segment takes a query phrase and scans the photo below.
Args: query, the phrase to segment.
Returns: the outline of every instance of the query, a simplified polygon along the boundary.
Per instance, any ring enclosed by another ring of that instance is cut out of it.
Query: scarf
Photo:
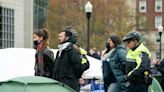
[[[35,68],[36,74],[38,76],[44,76],[45,74],[44,67],[43,63],[44,65],[44,60],[43,53],[44,49],[48,46],[47,45],[44,41],[42,42],[41,43],[37,45],[37,49],[36,53],[37,57],[35,62],[35,66],[36,70]]]
[[[58,56],[60,57],[63,50],[67,48],[69,44],[70,45],[72,43],[69,42],[68,42],[58,45],[59,51],[58,49],[59,53]]]
[[[109,61],[106,59],[109,59],[109,57],[115,50],[115,48],[114,48],[109,51],[110,52],[104,53],[105,54],[101,57],[101,61]]]

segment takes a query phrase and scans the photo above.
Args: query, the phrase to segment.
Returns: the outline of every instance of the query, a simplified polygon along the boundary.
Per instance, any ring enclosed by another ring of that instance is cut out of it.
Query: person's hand
[[[159,64],[159,59],[153,59],[151,62],[151,63],[156,65]]]
[[[128,81],[128,75],[124,75],[123,77],[126,82]]]
[[[85,82],[83,78],[80,78],[79,80],[79,84],[83,85]]]

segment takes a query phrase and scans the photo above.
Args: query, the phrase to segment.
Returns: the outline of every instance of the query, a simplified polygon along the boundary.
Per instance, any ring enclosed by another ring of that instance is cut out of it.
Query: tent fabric
[[[0,92],[76,92],[73,89],[64,84],[59,82],[52,79],[47,78],[43,77],[35,76],[28,76],[24,77],[20,77],[16,78],[6,81],[0,82]]]
[[[87,79],[95,79],[93,78],[98,79],[103,79],[102,74],[103,76],[102,71],[102,62],[99,60],[95,58],[88,56],[87,55],[87,59],[89,60],[90,65],[89,69],[84,72],[82,76],[82,78]]]
[[[148,92],[163,92],[162,88],[160,84],[154,76],[153,79],[152,83],[149,87]]]
[[[15,82],[22,83],[26,85],[30,83],[39,83],[37,84],[42,83],[60,83],[58,81],[48,78],[37,76],[28,76],[24,77],[19,77],[15,78],[5,81],[6,82]]]
[[[16,48],[15,48],[9,48],[5,49],[0,49],[0,76],[1,74],[0,79],[0,81],[2,81],[17,77],[24,76],[33,76],[34,74],[34,70],[35,54],[35,50],[33,49]]]
[[[17,77],[26,76],[34,76],[34,71],[35,55],[35,51],[34,49],[20,48],[8,48],[6,49],[0,49],[0,76],[0,81],[2,81]],[[98,78],[102,79],[102,64],[100,60],[93,58],[89,56],[87,56],[88,59],[90,64],[90,68],[84,72],[82,77],[85,79],[89,79]],[[53,52],[55,57],[58,50],[56,49],[51,49]]]

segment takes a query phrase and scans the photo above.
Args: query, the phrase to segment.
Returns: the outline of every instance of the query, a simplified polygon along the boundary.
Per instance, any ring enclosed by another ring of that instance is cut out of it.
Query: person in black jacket
[[[54,66],[53,79],[57,80],[69,86],[78,92],[80,91],[79,79],[81,76],[82,64],[81,65],[82,57],[81,59],[79,51],[75,48],[74,49],[73,43],[69,42],[69,40],[72,36],[73,35],[72,32],[68,31],[69,30],[65,30],[60,33],[59,33],[58,37],[59,43],[58,47],[59,49],[57,53],[56,58],[54,64]]]
[[[51,78],[52,77],[53,69],[54,54],[53,53],[48,47],[48,37],[49,39],[48,32],[45,30],[47,29],[41,29],[39,30],[34,32],[33,35],[34,45],[33,43],[35,50],[36,48],[35,61],[35,68],[34,66],[35,72],[35,76],[39,76]]]

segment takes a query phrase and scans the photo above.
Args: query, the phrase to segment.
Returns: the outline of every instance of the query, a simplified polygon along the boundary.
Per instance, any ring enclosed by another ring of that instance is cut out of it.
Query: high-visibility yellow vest
[[[131,73],[140,67],[141,63],[141,62],[145,62],[141,60],[140,54],[143,52],[147,53],[150,59],[151,57],[151,55],[148,49],[142,44],[140,44],[139,47],[135,48],[137,49],[133,51],[134,50],[129,50],[127,56],[126,55],[127,62],[136,62],[137,66],[131,71],[128,73],[128,76],[132,74]]]
[[[80,47],[79,49],[81,54],[84,55],[88,54],[86,53],[88,52],[83,49],[83,48]]]
[[[83,55],[87,55],[87,53],[84,49],[80,47],[79,49],[82,56]],[[82,57],[81,65],[82,64],[83,64],[87,63],[87,59]]]

